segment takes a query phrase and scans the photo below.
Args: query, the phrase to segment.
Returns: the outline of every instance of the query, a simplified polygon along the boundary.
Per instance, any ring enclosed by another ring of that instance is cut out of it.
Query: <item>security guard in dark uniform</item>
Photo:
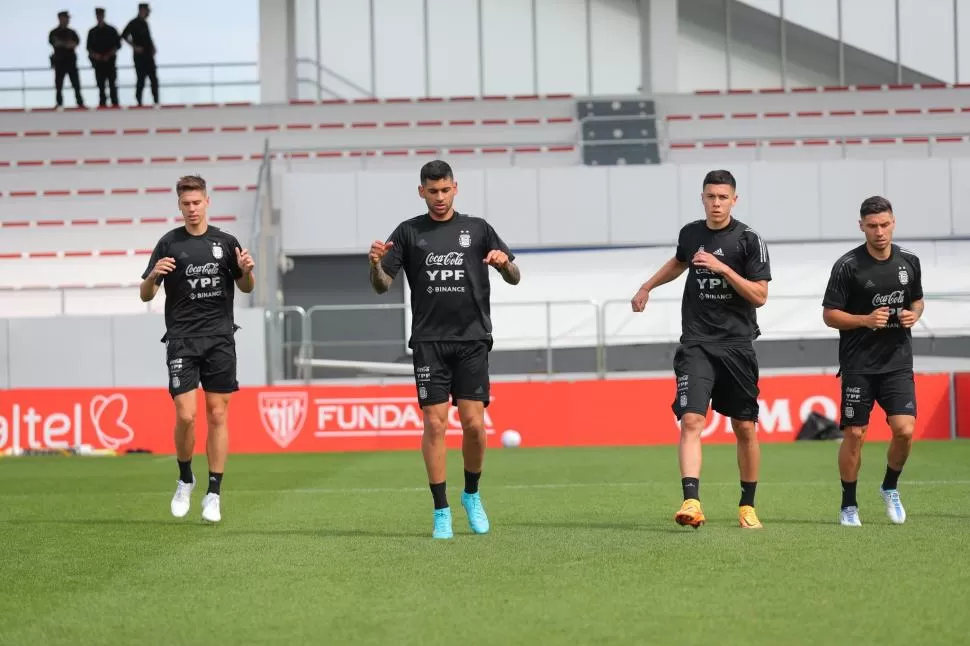
[[[121,37],[132,46],[134,54],[133,58],[136,74],[136,100],[139,106],[142,105],[142,98],[146,77],[150,82],[154,103],[159,105],[159,92],[155,58],[156,51],[147,21],[150,11],[148,3],[140,3],[138,16],[131,20],[122,32]]]
[[[67,11],[58,12],[59,26],[49,33],[49,43],[54,49],[50,58],[51,66],[55,72],[56,103],[57,107],[63,107],[63,97],[62,90],[65,76],[69,77],[74,91],[78,107],[84,107],[78,70],[76,49],[80,43],[79,34],[68,26],[70,16]]]
[[[99,89],[99,107],[106,107],[107,101],[105,87],[107,83],[110,90],[110,99],[113,106],[117,108],[119,104],[116,84],[117,76],[116,57],[121,45],[121,38],[115,27],[104,22],[105,9],[96,7],[95,12],[97,24],[89,30],[87,38],[87,50],[94,70],[96,82]]]

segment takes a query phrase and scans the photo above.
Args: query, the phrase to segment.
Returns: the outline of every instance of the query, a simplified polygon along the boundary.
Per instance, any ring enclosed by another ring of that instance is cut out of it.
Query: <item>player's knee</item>
[[[484,419],[480,417],[470,417],[462,420],[462,428],[464,433],[470,435],[485,435],[485,428]]]
[[[682,416],[680,425],[682,434],[692,436],[700,436],[704,428],[706,420],[705,416],[694,413],[686,413]]]
[[[915,422],[911,420],[907,420],[905,421],[895,421],[891,425],[892,433],[895,439],[911,442],[914,432]]]
[[[447,405],[427,407],[424,416],[424,434],[444,438],[448,426]]]
[[[216,405],[208,408],[206,413],[207,423],[209,428],[226,426],[227,418],[227,410],[225,406],[221,405]]]
[[[187,407],[177,407],[176,414],[176,421],[180,428],[186,429],[194,427],[196,419],[196,411]]]
[[[756,426],[754,421],[750,420],[744,420],[732,419],[731,422],[734,433],[738,441],[745,442],[755,441],[757,439]]]
[[[844,438],[853,440],[857,442],[860,442],[864,440],[866,434],[867,428],[866,426],[851,426],[844,429]]]

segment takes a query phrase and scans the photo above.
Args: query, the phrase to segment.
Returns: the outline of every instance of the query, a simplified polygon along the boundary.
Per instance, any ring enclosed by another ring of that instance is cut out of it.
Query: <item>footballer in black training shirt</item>
[[[157,243],[142,278],[140,293],[143,302],[152,301],[160,285],[165,287],[165,334],[161,339],[166,345],[169,388],[176,410],[175,444],[180,475],[171,505],[172,515],[183,518],[190,510],[190,497],[195,485],[191,462],[195,446],[196,391],[200,383],[205,393],[207,427],[208,492],[201,502],[203,519],[217,523],[221,518],[220,502],[221,484],[228,451],[227,410],[231,394],[237,390],[234,310],[234,285],[247,294],[254,289],[253,260],[233,235],[208,223],[206,214],[209,203],[205,180],[197,175],[179,178],[176,188],[184,225],[168,232]]]
[[[684,501],[674,520],[679,524],[698,528],[706,521],[699,498],[699,482],[702,458],[701,435],[709,406],[731,419],[737,442],[741,489],[739,508],[740,528],[753,529],[763,527],[753,507],[760,462],[760,451],[756,431],[759,409],[759,368],[753,342],[760,334],[755,310],[766,303],[771,272],[767,247],[759,235],[731,214],[737,199],[735,177],[725,169],[708,172],[703,181],[702,200],[707,218],[686,224],[680,231],[675,255],[642,285],[632,300],[634,312],[643,312],[652,290],[688,272],[682,299],[682,333],[673,363],[676,380],[676,391],[672,408],[681,426],[679,456]]]
[[[860,227],[867,241],[836,260],[822,302],[824,324],[839,331],[839,359],[842,393],[841,428],[846,432],[839,451],[839,467],[842,484],[841,526],[861,526],[856,491],[863,443],[874,401],[885,411],[893,435],[887,455],[887,467],[880,492],[892,523],[903,524],[906,517],[897,489],[898,479],[910,452],[917,411],[913,363],[911,329],[921,317],[924,307],[920,260],[916,255],[892,242],[895,220],[890,201],[875,195],[865,200],[860,207]]]
[[[371,284],[377,293],[384,293],[402,268],[411,289],[412,328],[408,346],[412,348],[417,394],[425,418],[422,449],[434,504],[434,538],[452,538],[452,517],[446,494],[446,433],[451,398],[457,406],[462,426],[465,484],[461,499],[473,533],[486,533],[490,526],[478,491],[486,444],[483,412],[490,399],[488,356],[492,346],[489,267],[494,267],[508,284],[519,283],[520,273],[509,248],[485,219],[455,212],[453,202],[458,190],[450,165],[437,159],[421,167],[419,195],[426,201],[428,212],[400,223],[385,242],[374,241],[369,252]]]

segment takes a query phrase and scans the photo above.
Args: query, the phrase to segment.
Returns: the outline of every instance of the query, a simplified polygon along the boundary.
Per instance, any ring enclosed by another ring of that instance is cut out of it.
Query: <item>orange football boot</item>
[[[675,520],[679,525],[686,526],[690,526],[696,529],[703,525],[706,520],[701,507],[700,501],[696,499],[686,499],[683,503],[680,509],[675,515]]]

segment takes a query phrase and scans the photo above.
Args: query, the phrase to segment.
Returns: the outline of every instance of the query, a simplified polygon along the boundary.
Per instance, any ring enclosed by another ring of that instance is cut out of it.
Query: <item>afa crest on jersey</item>
[[[461,247],[466,248],[470,247],[471,243],[470,232],[462,230],[458,238],[458,243]]]
[[[218,244],[214,244],[212,247],[212,253],[214,258],[218,260],[223,257],[223,251],[222,247]]]
[[[909,281],[908,273],[904,267],[900,266],[898,274],[899,281],[901,285],[907,285]]]

